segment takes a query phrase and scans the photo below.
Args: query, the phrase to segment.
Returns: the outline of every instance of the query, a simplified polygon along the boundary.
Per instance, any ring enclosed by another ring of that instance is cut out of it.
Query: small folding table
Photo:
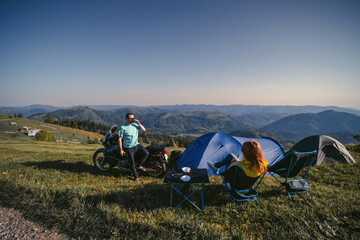
[[[204,184],[209,182],[208,174],[206,169],[191,169],[190,172],[184,172],[180,169],[171,169],[167,171],[165,176],[164,183],[169,183],[171,191],[170,200],[170,208],[171,210],[175,209],[187,200],[190,203],[200,211],[204,211],[204,203],[203,190]],[[188,198],[196,192],[200,192],[201,196],[201,208]],[[177,193],[184,198],[177,206],[173,207],[173,192]],[[193,191],[186,195],[180,190],[183,190],[186,185],[190,186]],[[188,175],[191,179],[187,181],[182,180],[184,175]],[[181,186],[177,188],[174,184]]]

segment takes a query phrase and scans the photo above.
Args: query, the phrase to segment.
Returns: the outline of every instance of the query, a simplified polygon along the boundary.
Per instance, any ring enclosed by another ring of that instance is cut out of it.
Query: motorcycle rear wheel
[[[157,162],[148,167],[146,167],[147,171],[147,174],[153,177],[160,177],[164,175],[166,171],[166,165],[165,163],[161,163]]]
[[[107,171],[113,167],[108,163],[105,160],[105,155],[103,151],[99,150],[98,150],[94,153],[93,158],[93,162],[96,168],[102,171]]]

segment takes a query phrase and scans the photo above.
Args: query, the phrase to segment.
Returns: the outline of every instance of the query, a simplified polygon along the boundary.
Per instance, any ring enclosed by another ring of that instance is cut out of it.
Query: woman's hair
[[[260,144],[256,141],[254,140],[250,140],[252,141],[247,141],[243,143],[241,150],[246,160],[248,160],[250,163],[250,169],[253,169],[255,166],[260,172],[264,166],[265,167],[265,171],[267,171],[264,163],[263,160],[262,152]]]

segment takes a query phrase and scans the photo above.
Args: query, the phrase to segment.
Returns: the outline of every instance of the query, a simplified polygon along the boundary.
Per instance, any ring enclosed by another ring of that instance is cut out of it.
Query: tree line
[[[186,148],[195,140],[195,137],[189,136],[183,135],[185,136],[172,136],[168,134],[160,133],[143,133],[139,135],[139,142],[143,144],[147,144],[160,145],[164,144],[167,146],[177,147]]]
[[[23,115],[21,113],[17,114],[16,113],[13,115],[9,113],[8,112],[8,117],[11,118],[23,118]]]
[[[187,148],[196,138],[189,136],[170,136],[169,134],[159,133],[141,133],[139,136],[139,142],[145,144],[165,144],[168,146]],[[106,135],[111,127],[108,125],[93,122],[89,120],[71,120],[67,119],[61,120],[54,120],[53,116],[49,116],[44,122],[73,128],[98,133],[104,135]]]
[[[110,127],[110,126],[104,124],[98,123],[88,120],[72,120],[68,119],[60,120],[54,120],[52,116],[49,116],[44,122],[73,128],[98,133],[104,135],[109,131]]]

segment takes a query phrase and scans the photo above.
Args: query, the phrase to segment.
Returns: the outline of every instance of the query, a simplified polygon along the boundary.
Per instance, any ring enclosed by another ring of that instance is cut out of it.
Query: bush
[[[360,141],[360,131],[359,129],[359,133],[353,136],[353,138],[359,141]]]
[[[13,138],[17,138],[19,135],[19,133],[11,133],[10,137]]]
[[[98,144],[99,142],[100,141],[96,138],[95,137],[92,141],[88,136],[87,144]]]
[[[49,132],[45,130],[40,130],[35,136],[36,140],[41,141],[54,141],[54,139],[53,135]]]
[[[48,116],[48,117],[44,122],[53,124],[54,122],[54,120],[52,116]]]

